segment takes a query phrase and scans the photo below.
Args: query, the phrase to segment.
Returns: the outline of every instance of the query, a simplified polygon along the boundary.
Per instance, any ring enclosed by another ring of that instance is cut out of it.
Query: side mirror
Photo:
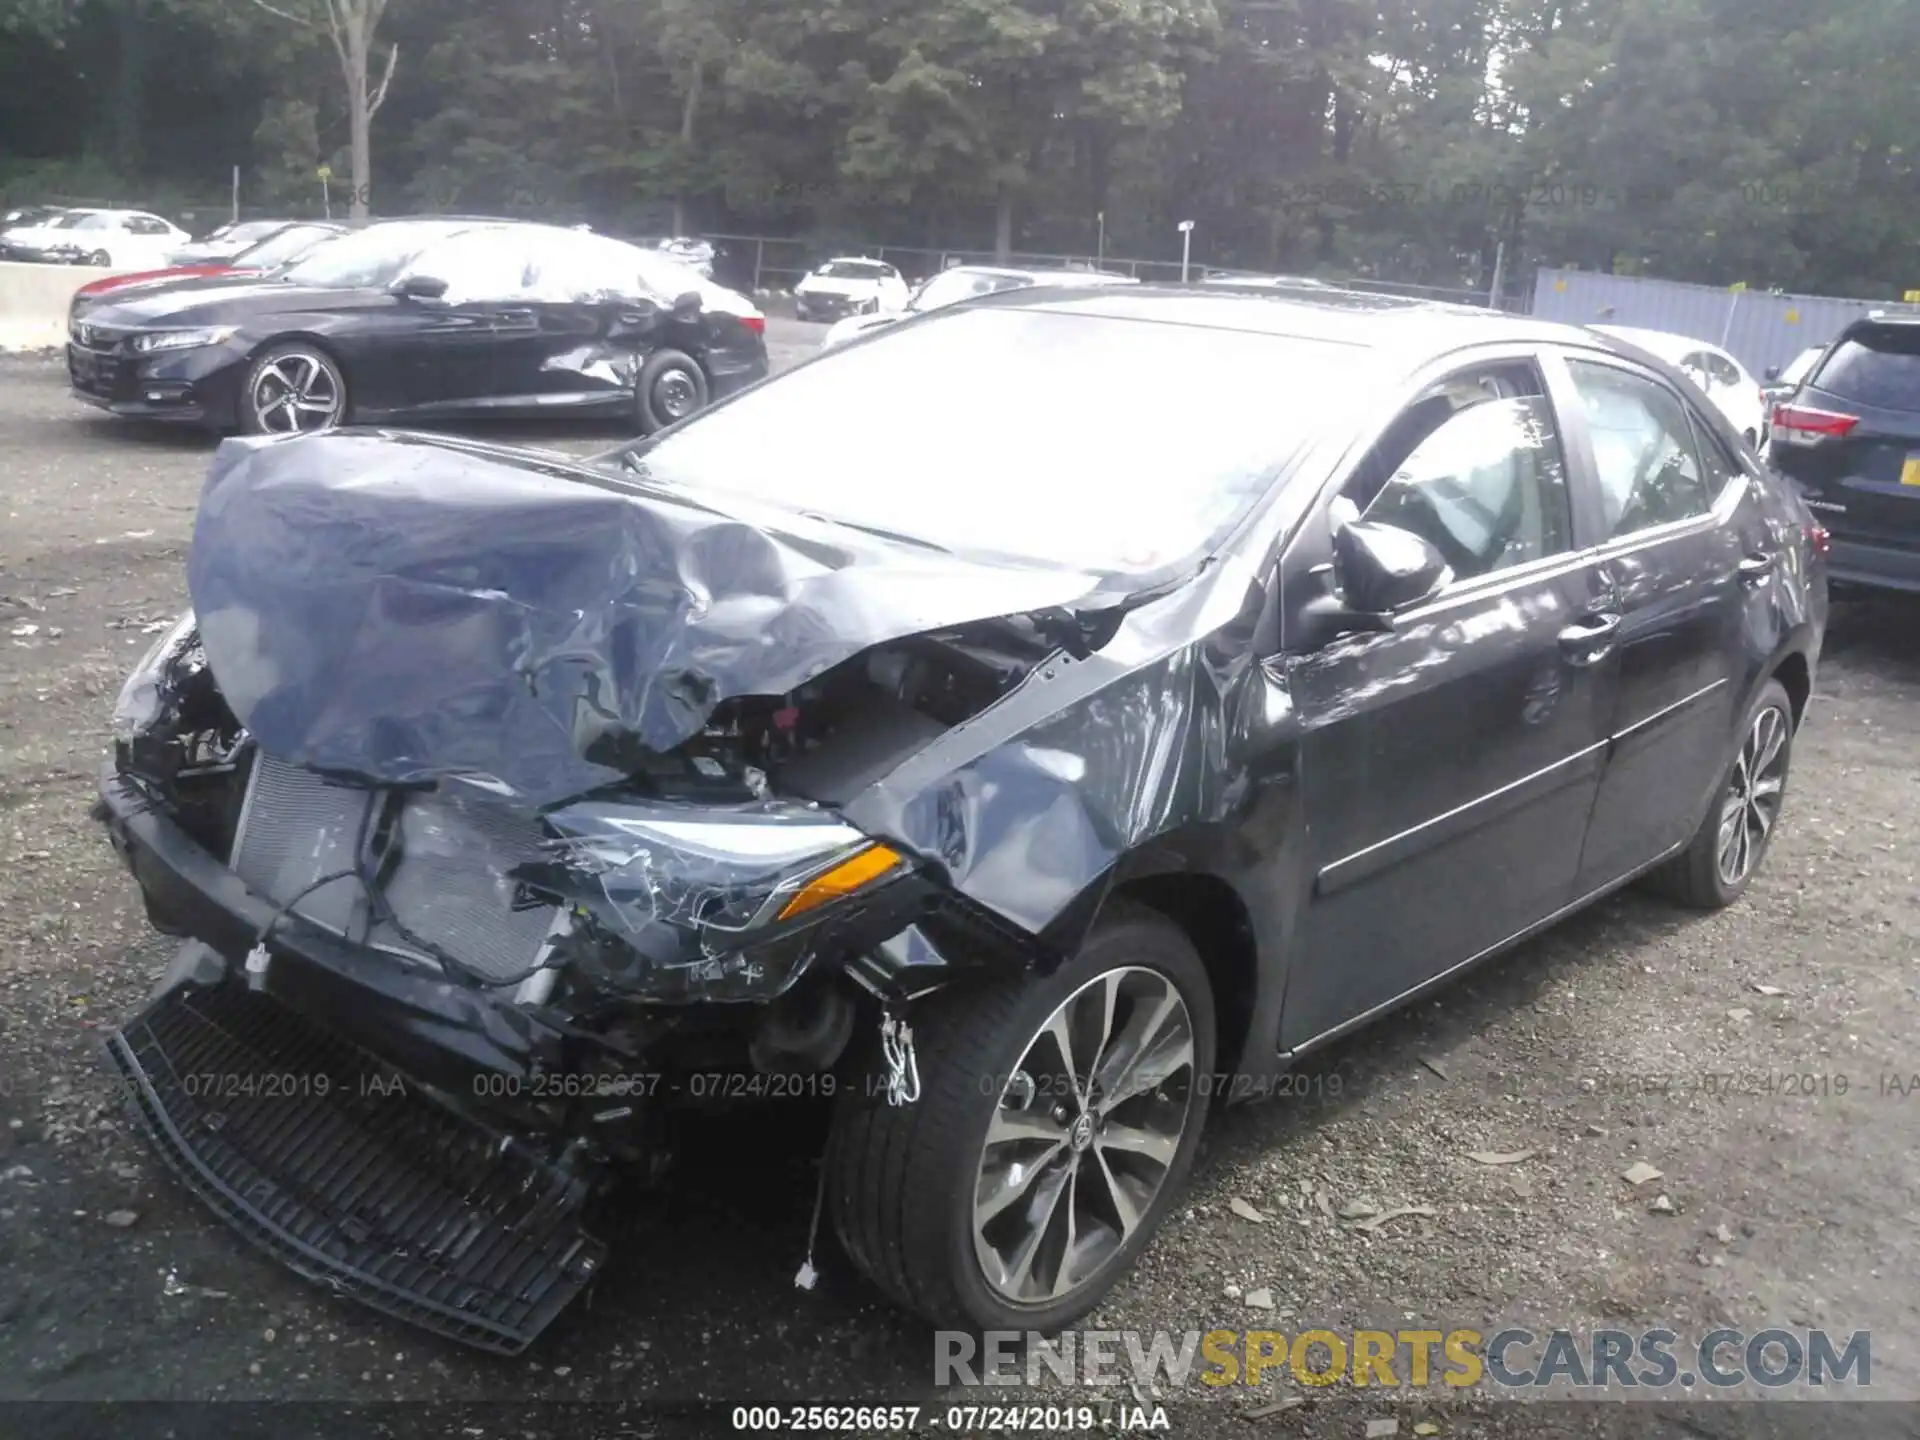
[[[1452,571],[1439,551],[1426,540],[1404,529],[1375,522],[1356,521],[1343,525],[1333,537],[1334,574],[1346,605],[1358,612],[1384,618],[1409,605],[1427,598],[1451,580]]]
[[[688,291],[676,297],[672,304],[671,313],[676,320],[690,321],[698,318],[703,308],[703,300],[698,291]]]
[[[1394,611],[1430,596],[1451,580],[1451,570],[1437,550],[1420,537],[1394,527],[1337,516],[1333,536],[1334,562],[1315,571],[1326,587],[1324,593],[1313,598],[1300,610],[1301,630],[1290,638],[1290,647],[1298,653],[1310,653],[1347,634],[1390,633],[1395,628]]]
[[[403,278],[395,287],[395,293],[407,298],[426,300],[437,300],[444,297],[449,287],[446,279],[425,275],[410,275]]]

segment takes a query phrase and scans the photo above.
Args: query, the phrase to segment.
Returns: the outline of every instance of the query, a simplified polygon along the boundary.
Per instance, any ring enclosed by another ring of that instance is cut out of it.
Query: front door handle
[[[1750,585],[1757,584],[1773,573],[1777,563],[1777,555],[1770,553],[1756,553],[1746,556],[1740,563],[1738,569],[1743,583]]]
[[[1613,648],[1614,639],[1623,619],[1618,613],[1606,612],[1590,614],[1563,629],[1559,635],[1559,641],[1570,663],[1583,666],[1591,665],[1603,659]]]

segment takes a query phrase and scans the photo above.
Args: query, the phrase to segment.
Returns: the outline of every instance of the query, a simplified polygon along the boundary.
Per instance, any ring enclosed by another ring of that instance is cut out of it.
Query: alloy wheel
[[[692,413],[698,404],[698,391],[691,377],[679,370],[667,370],[654,384],[653,396],[656,412],[670,421],[677,421]]]
[[[1779,707],[1768,704],[1755,716],[1737,758],[1721,810],[1716,853],[1719,877],[1724,886],[1733,887],[1744,881],[1756,866],[1778,816],[1784,793],[1789,719]]]
[[[328,429],[338,421],[342,400],[341,389],[333,371],[317,356],[305,351],[294,351],[278,356],[261,367],[254,377],[250,399],[262,432],[287,434],[313,432]]]
[[[1030,1039],[1000,1092],[977,1167],[973,1211],[975,1254],[987,1285],[1005,1300],[1028,1306],[1051,1305],[1096,1281],[1143,1223],[1166,1181],[1195,1108],[1194,1033],[1186,1002],[1172,982],[1158,970],[1127,966],[1098,975],[1069,996]]]

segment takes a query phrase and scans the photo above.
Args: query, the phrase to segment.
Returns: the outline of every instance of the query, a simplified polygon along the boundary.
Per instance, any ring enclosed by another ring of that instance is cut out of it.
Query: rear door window
[[[1797,355],[1778,376],[1778,383],[1784,386],[1798,386],[1811,370],[1823,352],[1818,348],[1810,348]]]
[[[1692,425],[1697,453],[1701,461],[1709,498],[1717,498],[1729,484],[1746,479],[1744,473],[1723,448],[1712,426],[1702,414],[1690,410],[1689,415]]]
[[[424,252],[412,266],[413,273],[446,281],[447,291],[443,298],[448,305],[523,299],[528,295],[531,263],[522,236],[508,229],[466,231]]]
[[[1695,445],[1688,414],[1675,394],[1653,380],[1611,367],[1570,359],[1569,368],[1585,409],[1608,535],[1615,538],[1708,513],[1713,499]]]
[[[1809,381],[1822,391],[1861,406],[1902,411],[1920,411],[1920,326],[1877,326],[1858,329],[1840,341]]]
[[[1716,385],[1724,387],[1738,386],[1742,379],[1740,372],[1726,356],[1711,352],[1707,352],[1704,357],[1707,371]]]

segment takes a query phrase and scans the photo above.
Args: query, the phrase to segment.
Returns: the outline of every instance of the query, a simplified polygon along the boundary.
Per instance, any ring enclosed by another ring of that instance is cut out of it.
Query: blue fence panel
[[[1875,301],[1727,289],[1648,278],[1543,268],[1538,273],[1532,297],[1535,317],[1580,325],[1607,324],[1639,327],[1683,335],[1723,346],[1758,378],[1771,366],[1784,366],[1806,347],[1827,345],[1847,323],[1874,310],[1920,315],[1920,307]]]

